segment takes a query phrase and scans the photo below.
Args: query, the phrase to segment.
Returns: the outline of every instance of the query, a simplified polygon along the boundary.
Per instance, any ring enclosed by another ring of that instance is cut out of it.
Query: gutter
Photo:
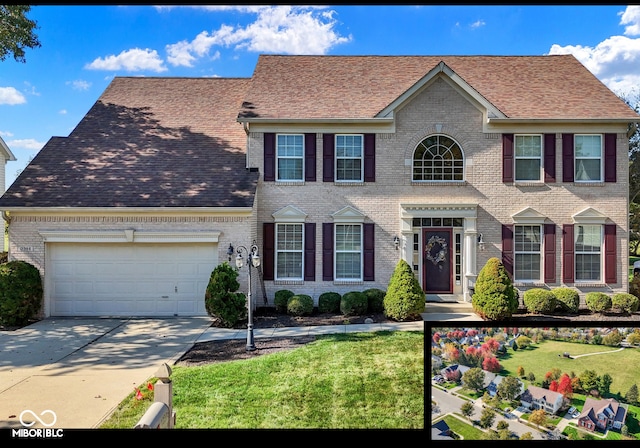
[[[10,218],[5,210],[3,210],[1,211],[2,217],[9,225],[11,222],[11,218]]]

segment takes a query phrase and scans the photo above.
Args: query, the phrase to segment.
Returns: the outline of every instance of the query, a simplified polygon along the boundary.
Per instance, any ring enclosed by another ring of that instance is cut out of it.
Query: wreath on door
[[[425,248],[426,259],[432,262],[436,266],[442,269],[441,263],[446,259],[448,245],[445,239],[441,237],[434,235],[429,239]]]

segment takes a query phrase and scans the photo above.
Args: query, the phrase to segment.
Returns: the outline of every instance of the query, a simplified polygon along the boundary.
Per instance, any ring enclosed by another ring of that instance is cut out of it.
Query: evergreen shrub
[[[425,310],[425,305],[426,297],[410,265],[402,258],[397,264],[391,277],[383,301],[384,314],[390,319],[398,321],[407,321],[419,319]]]
[[[493,320],[509,319],[518,309],[518,297],[517,290],[513,287],[512,283],[502,262],[497,257],[492,257],[487,262],[479,273],[476,280],[475,289],[472,299],[472,307],[477,314],[484,319]]]
[[[42,307],[43,297],[43,288],[41,276],[37,268],[33,265],[27,262],[19,260],[13,260],[0,265],[0,324],[8,326],[21,326],[28,323],[29,320],[37,316]]]
[[[579,309],[580,301],[580,297],[578,291],[568,287],[556,287],[551,290],[554,295],[556,299],[557,308],[561,311],[566,312],[573,313],[577,313]]]
[[[209,281],[205,294],[205,306],[208,314],[213,317],[218,319],[221,326],[231,328],[240,320],[246,316],[247,309],[246,304],[246,296],[242,293],[237,291],[239,287],[239,283],[237,280],[238,272],[225,261],[214,268]]]
[[[288,301],[291,297],[295,295],[292,291],[284,289],[283,290],[279,290],[275,292],[274,301],[276,312],[283,314],[287,314],[287,305]]]
[[[639,298],[632,294],[626,293],[615,293],[612,298],[612,309],[618,312],[629,315],[634,313],[638,310],[640,302]]]
[[[541,288],[533,288],[525,291],[523,294],[523,302],[528,312],[538,314],[550,314],[554,312],[556,308],[557,300],[552,291]]]
[[[384,310],[384,298],[386,294],[386,291],[376,288],[370,288],[362,292],[367,296],[368,304],[368,312],[373,313],[382,313]]]
[[[340,304],[342,296],[336,292],[324,292],[319,296],[318,301],[318,311],[321,313],[338,313],[340,310]]]
[[[587,293],[585,297],[586,307],[591,311],[595,313],[604,313],[612,308],[612,298],[605,293],[592,291]]]
[[[348,316],[357,316],[362,315],[366,313],[368,308],[368,303],[367,296],[361,291],[352,291],[344,294],[341,299],[340,306],[340,310],[343,315]]]
[[[298,294],[289,298],[287,302],[287,314],[295,316],[300,316],[311,315],[313,311],[314,305],[313,299],[311,296],[303,294]]]

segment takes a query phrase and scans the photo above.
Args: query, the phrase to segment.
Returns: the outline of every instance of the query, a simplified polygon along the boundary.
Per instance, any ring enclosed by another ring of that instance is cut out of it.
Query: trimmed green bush
[[[478,274],[472,299],[472,306],[475,312],[484,319],[494,320],[509,319],[518,309],[518,298],[517,291],[513,286],[511,281],[502,262],[496,257],[491,257]]]
[[[579,293],[575,290],[568,287],[557,287],[550,290],[555,295],[557,307],[562,311],[572,313],[577,313],[579,309],[580,299]]]
[[[292,291],[284,289],[285,290],[279,290],[275,292],[274,301],[276,312],[283,314],[287,314],[287,305],[288,301],[291,297],[295,295]]]
[[[357,316],[362,315],[366,313],[368,308],[368,303],[367,296],[363,292],[359,291],[352,291],[344,294],[341,299],[340,306],[340,310],[343,315],[348,316]]]
[[[555,312],[557,300],[553,293],[549,290],[541,288],[533,288],[525,291],[523,294],[523,302],[528,312],[539,314],[549,314]]]
[[[396,266],[392,275],[383,301],[384,313],[388,318],[398,321],[406,321],[419,319],[421,314],[425,311],[425,306],[426,296],[409,264],[404,259],[400,259]]]
[[[0,323],[7,326],[20,326],[26,324],[39,313],[42,306],[43,298],[43,289],[41,276],[37,268],[28,262],[17,260],[4,263],[0,265]]]
[[[610,296],[604,293],[600,292],[592,292],[594,291],[586,293],[585,299],[586,305],[589,310],[595,313],[603,313],[611,309],[612,305],[612,300]]]
[[[340,304],[342,296],[336,292],[325,292],[320,295],[318,299],[318,311],[321,313],[338,313],[340,310]]]
[[[240,292],[236,292],[240,286],[237,280],[238,272],[225,261],[214,268],[205,293],[205,306],[209,315],[219,320],[221,326],[231,328],[240,320],[246,316],[246,296]]]
[[[311,296],[303,294],[299,294],[293,296],[288,299],[287,306],[287,313],[294,316],[298,316],[311,315],[313,311],[314,305],[313,299]]]
[[[612,309],[618,312],[631,315],[630,314],[634,313],[638,310],[640,303],[640,299],[634,295],[627,293],[615,293],[612,298]]]
[[[387,293],[383,290],[376,288],[370,288],[362,292],[367,296],[368,302],[368,312],[373,313],[382,313],[384,310],[384,298]]]

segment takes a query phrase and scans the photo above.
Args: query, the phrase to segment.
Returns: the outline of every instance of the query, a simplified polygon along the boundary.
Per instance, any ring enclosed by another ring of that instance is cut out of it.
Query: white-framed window
[[[301,223],[276,223],[276,239],[275,243],[276,251],[276,280],[303,280],[304,265],[304,260],[303,252],[304,246],[304,225]]]
[[[363,182],[364,139],[363,135],[335,135],[335,146],[336,168],[335,178],[338,182],[342,181]]]
[[[575,169],[575,182],[599,182],[603,180],[603,142],[602,135],[583,135],[575,134],[574,139]]]
[[[514,279],[520,281],[540,281],[541,277],[542,253],[542,225],[514,225]]]
[[[276,179],[280,181],[304,181],[304,134],[277,134],[276,139],[277,175]]]
[[[414,151],[412,169],[412,181],[464,181],[464,159],[462,151],[458,143],[448,136],[436,134],[426,138],[419,143]]]
[[[543,157],[542,142],[542,135],[514,135],[515,181],[540,181],[542,178]]]
[[[345,281],[345,280],[362,281],[363,265],[363,240],[362,224],[356,223],[350,223],[348,224],[335,224],[335,279]]]
[[[575,278],[577,282],[582,281],[602,281],[602,257],[603,235],[603,226],[596,224],[576,224],[574,236],[575,240],[574,252],[575,254]]]

